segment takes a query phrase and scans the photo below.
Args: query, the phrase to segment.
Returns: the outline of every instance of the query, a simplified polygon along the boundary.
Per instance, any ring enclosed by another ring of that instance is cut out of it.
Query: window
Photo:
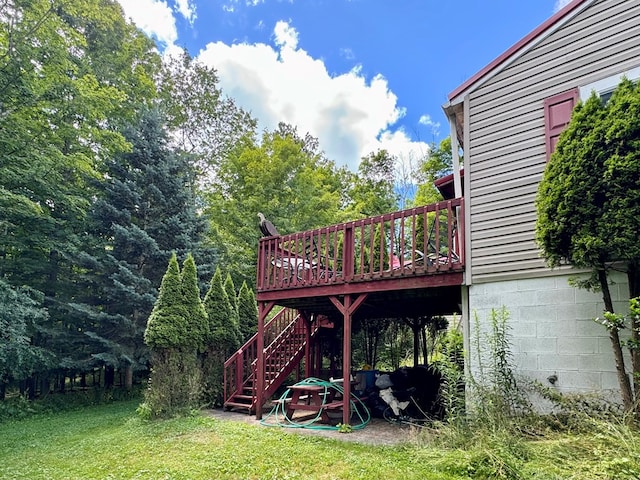
[[[587,100],[591,94],[594,90],[602,99],[605,104],[622,79],[624,77],[625,77],[634,82],[640,80],[640,67],[637,67],[617,74],[580,87],[579,90],[579,97],[581,101]]]
[[[544,101],[545,121],[546,151],[548,161],[555,148],[559,136],[571,119],[571,114],[576,103],[577,103],[579,92],[577,88],[548,98]]]

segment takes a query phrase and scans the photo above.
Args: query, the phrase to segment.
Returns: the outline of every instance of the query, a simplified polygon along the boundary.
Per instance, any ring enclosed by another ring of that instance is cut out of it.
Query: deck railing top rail
[[[450,200],[344,223],[286,235],[262,238],[259,243],[257,284],[259,292],[346,283],[372,281],[397,277],[428,275],[464,270],[463,198]]]

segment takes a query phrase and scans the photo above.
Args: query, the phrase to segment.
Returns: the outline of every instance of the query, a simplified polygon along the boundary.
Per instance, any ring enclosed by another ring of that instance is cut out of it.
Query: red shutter
[[[578,99],[578,88],[548,98],[544,101],[546,145],[547,161],[554,150],[559,136],[570,120],[572,111]]]

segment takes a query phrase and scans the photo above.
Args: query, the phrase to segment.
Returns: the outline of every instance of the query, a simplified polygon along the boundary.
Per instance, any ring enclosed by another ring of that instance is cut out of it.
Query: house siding
[[[468,172],[470,227],[470,259],[471,283],[478,283],[555,274],[546,268],[535,243],[535,201],[537,188],[546,164],[544,100],[560,93],[640,65],[640,2],[624,0],[601,0],[592,4],[546,37],[469,94],[469,119],[466,123],[468,147],[465,152],[465,168]]]

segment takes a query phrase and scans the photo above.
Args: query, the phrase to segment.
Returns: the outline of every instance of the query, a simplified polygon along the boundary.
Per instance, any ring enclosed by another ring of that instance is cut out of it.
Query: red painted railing
[[[390,278],[434,274],[464,270],[463,198],[433,204],[294,234],[263,238],[259,242],[257,285],[258,292],[315,286],[368,281]]]
[[[292,371],[304,350],[305,342],[318,330],[318,321],[309,326],[296,310],[288,309],[283,309],[266,324],[264,330],[264,350],[266,371],[264,399],[279,386],[278,382]],[[247,406],[254,406],[256,397],[255,378],[257,355],[257,333],[231,357],[224,363],[224,395],[225,403],[238,396],[251,396],[251,400]],[[311,330],[307,332],[310,326]]]

